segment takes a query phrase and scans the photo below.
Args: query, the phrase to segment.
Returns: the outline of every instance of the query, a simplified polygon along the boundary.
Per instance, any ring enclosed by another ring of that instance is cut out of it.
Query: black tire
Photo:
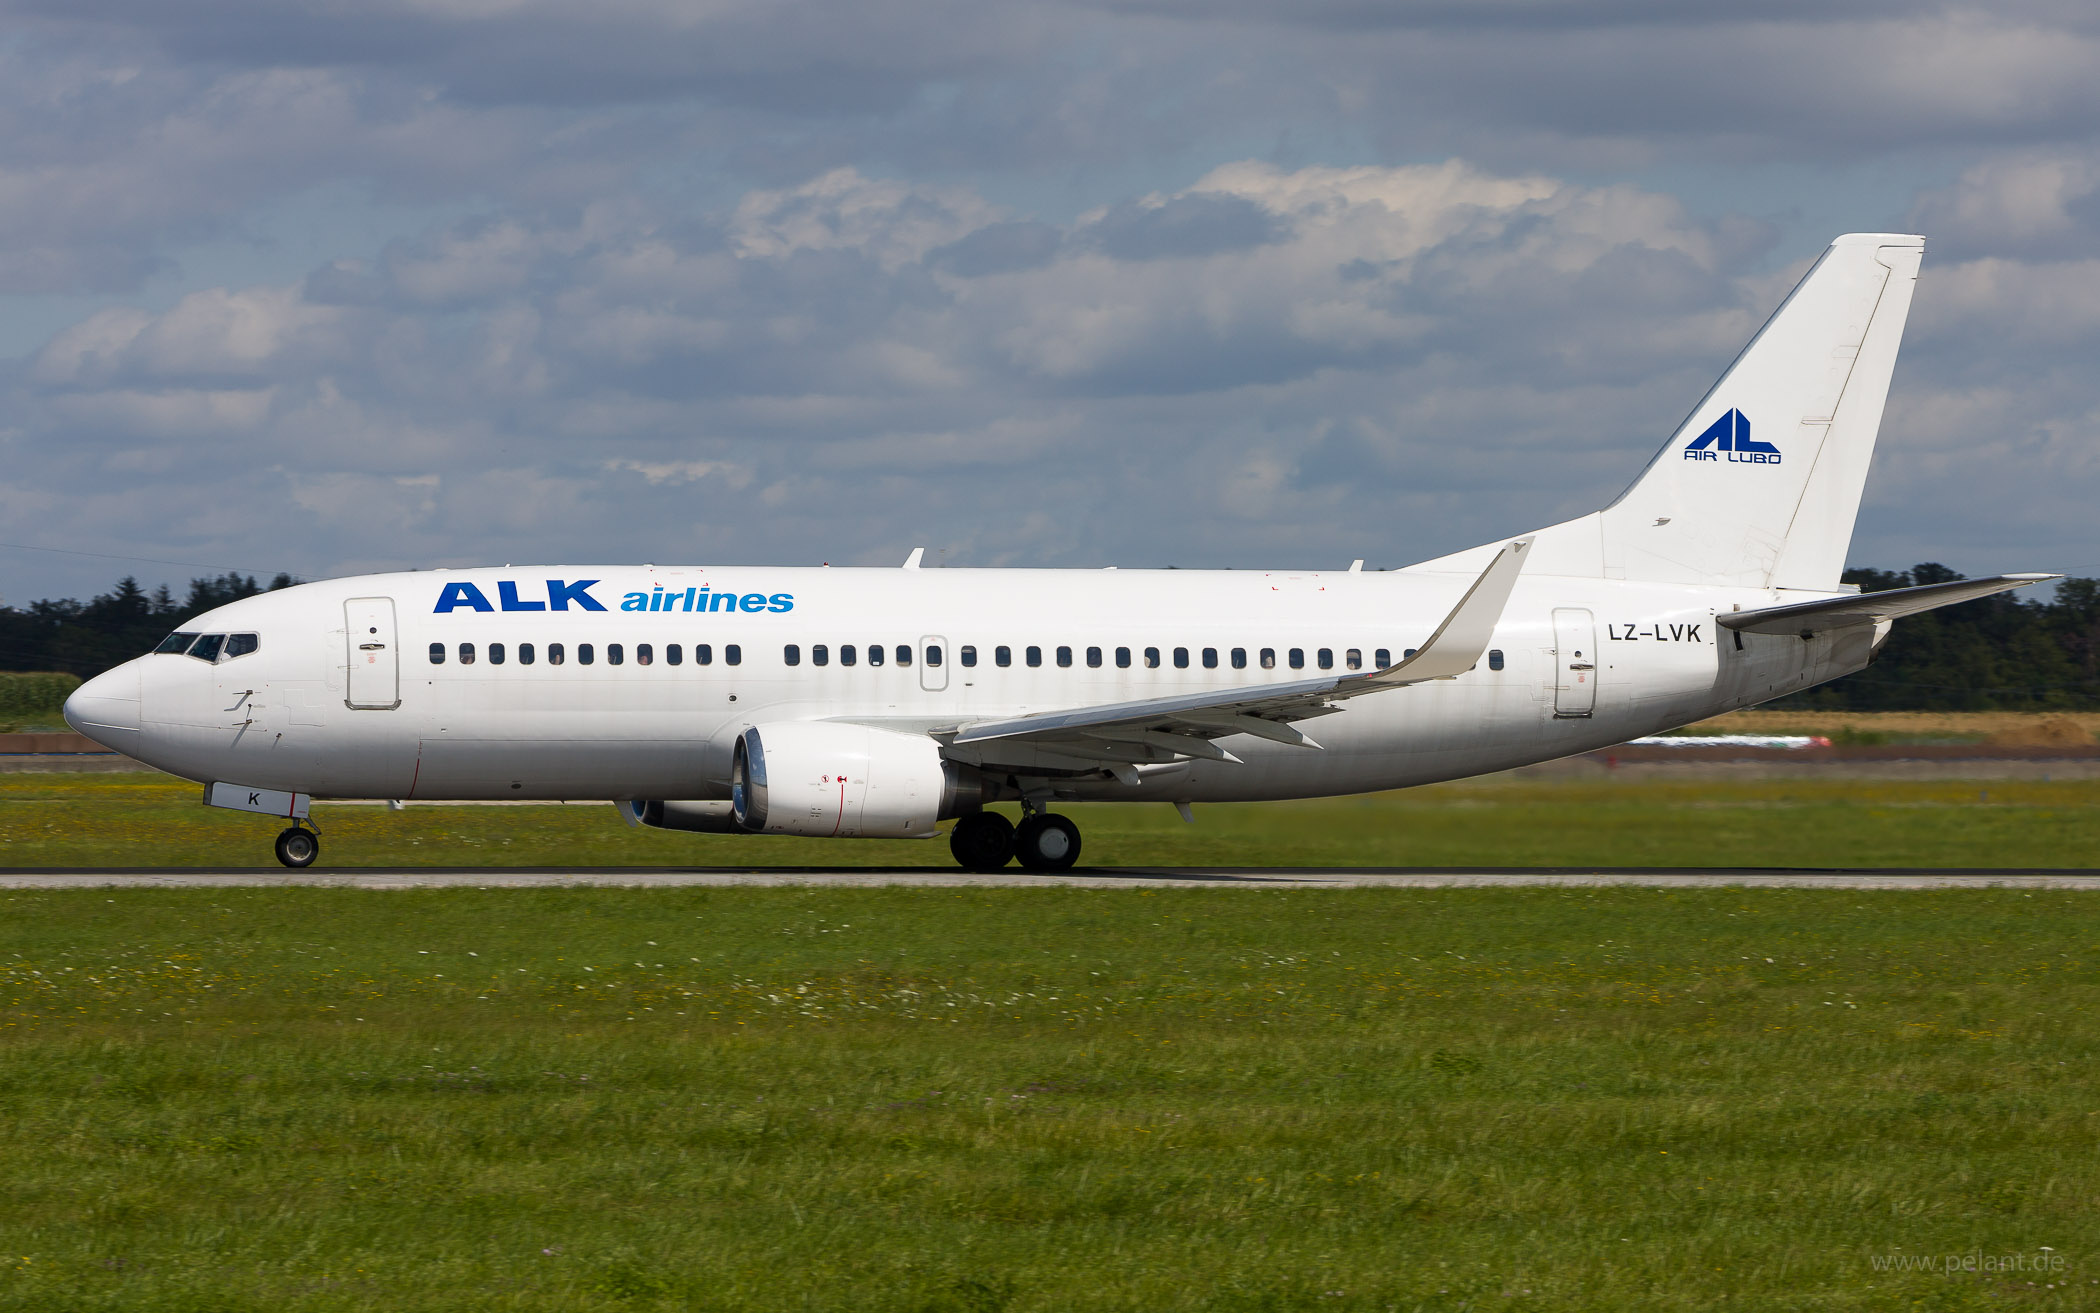
[[[1032,871],[1062,871],[1071,868],[1078,859],[1081,843],[1078,827],[1065,816],[1046,813],[1039,813],[1023,820],[1016,832],[1016,852],[1022,867]]]
[[[951,852],[959,865],[971,871],[994,871],[1005,867],[1015,856],[1015,829],[1005,816],[995,812],[982,812],[963,816],[951,831],[950,840]]]
[[[294,827],[283,831],[276,837],[275,852],[280,863],[289,868],[301,869],[311,866],[319,855],[319,839],[317,834],[305,829]]]

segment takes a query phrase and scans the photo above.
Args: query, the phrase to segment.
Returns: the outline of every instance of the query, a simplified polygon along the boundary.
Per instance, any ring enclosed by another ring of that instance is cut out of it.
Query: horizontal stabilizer
[[[1718,615],[1716,623],[1725,628],[1746,633],[1807,635],[1827,630],[1886,621],[2061,577],[2054,574],[2027,573],[2002,575],[1845,596]]]

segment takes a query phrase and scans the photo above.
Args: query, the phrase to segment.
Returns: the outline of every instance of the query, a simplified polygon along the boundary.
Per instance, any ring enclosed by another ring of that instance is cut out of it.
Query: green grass
[[[835,1310],[870,1313],[1258,1310],[2084,1309],[2100,1301],[2100,990],[2090,894],[1743,890],[1168,891],[686,888],[630,891],[93,890],[0,895],[0,1308],[32,1310]],[[1877,1255],[2060,1256],[2062,1272],[1960,1276],[1877,1272]]]
[[[1169,806],[1094,805],[1069,808],[1083,828],[1086,865],[1413,866],[1859,866],[2050,867],[2100,865],[2100,781],[1675,781],[1632,777],[1494,778],[1363,797],[1295,803],[1196,807],[1197,824],[1184,825]],[[380,808],[320,804],[314,814],[324,833],[323,865],[952,866],[943,842],[811,840],[671,833],[626,827],[610,806]],[[268,818],[202,807],[198,787],[163,775],[0,774],[0,866],[185,865],[272,866],[269,844],[279,825]]]

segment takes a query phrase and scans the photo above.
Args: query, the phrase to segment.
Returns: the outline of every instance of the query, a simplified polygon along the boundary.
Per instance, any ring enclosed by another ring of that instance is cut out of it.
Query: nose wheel
[[[311,866],[318,857],[319,849],[319,835],[311,830],[297,827],[283,830],[277,837],[275,843],[275,853],[281,864],[289,868],[300,869]]]
[[[1023,868],[1033,871],[1063,871],[1072,867],[1080,854],[1081,843],[1078,827],[1065,816],[1038,811],[1022,821],[1015,833],[1016,854]]]

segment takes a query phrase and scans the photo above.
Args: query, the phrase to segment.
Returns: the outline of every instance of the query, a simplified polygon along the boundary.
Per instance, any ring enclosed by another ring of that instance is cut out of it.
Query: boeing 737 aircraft
[[[919,569],[919,551],[900,569],[656,566],[441,570],[329,580],[244,599],[202,615],[150,653],[88,681],[65,704],[67,721],[105,746],[204,785],[205,803],[288,818],[275,850],[286,866],[308,866],[319,852],[312,799],[613,800],[629,823],[698,832],[844,837],[932,837],[951,818],[950,848],[966,868],[1068,869],[1082,843],[1058,804],[1075,800],[1175,803],[1297,798],[1389,789],[1480,774],[1604,747],[1798,691],[1864,668],[1901,617],[2057,576],[2003,575],[1864,595],[1839,583],[1923,249],[1916,235],[1840,236],[1623,495],[1603,511],[1392,572]],[[1019,827],[987,804],[1018,802]]]

